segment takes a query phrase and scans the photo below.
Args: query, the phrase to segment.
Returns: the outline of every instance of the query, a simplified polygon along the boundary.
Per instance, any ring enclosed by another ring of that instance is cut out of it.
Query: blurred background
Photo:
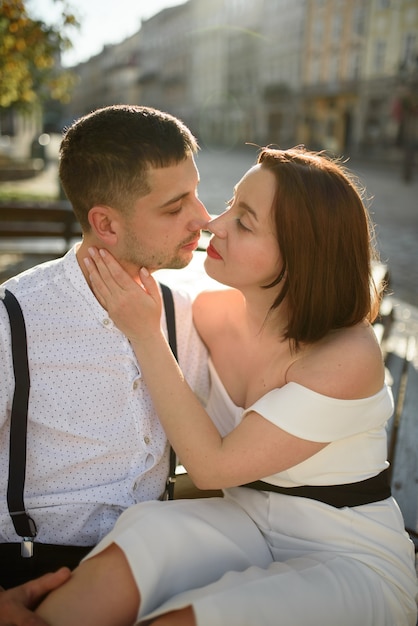
[[[56,174],[57,152],[63,128],[79,116],[102,106],[118,103],[141,104],[163,109],[181,118],[197,136],[202,149],[197,162],[202,176],[201,197],[213,214],[222,211],[235,183],[256,158],[257,146],[269,144],[283,148],[301,144],[345,158],[366,185],[382,258],[390,264],[395,292],[417,306],[418,302],[418,0],[190,0],[183,2],[168,0],[90,0],[0,0],[0,199],[21,196],[52,198],[61,196]]]
[[[191,0],[175,5],[171,0],[105,2],[73,0],[1,0],[0,131],[2,149],[14,156],[27,156],[31,141],[43,133],[60,132],[67,123],[94,108],[119,102],[139,103],[166,110],[183,119],[199,137],[203,146],[241,147],[245,142],[286,146],[302,143],[313,149],[397,161],[418,141],[418,0]],[[86,59],[90,51],[100,51]]]

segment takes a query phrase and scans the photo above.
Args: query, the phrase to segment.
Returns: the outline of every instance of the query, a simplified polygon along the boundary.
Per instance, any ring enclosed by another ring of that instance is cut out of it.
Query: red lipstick
[[[214,259],[222,260],[222,258],[221,256],[212,245],[210,242],[209,244],[206,251],[208,256]]]

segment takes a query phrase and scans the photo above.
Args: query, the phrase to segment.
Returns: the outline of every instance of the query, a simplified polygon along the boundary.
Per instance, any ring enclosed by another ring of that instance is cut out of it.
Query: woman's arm
[[[139,593],[126,557],[122,551],[117,545],[113,543],[104,550],[82,562],[72,573],[68,581],[45,599],[36,610],[36,614],[45,621],[39,621],[40,625],[46,623],[50,626],[73,626],[77,625],[88,626],[130,626],[134,624],[137,616],[140,599]]]
[[[256,413],[249,413],[239,426],[223,439],[208,415],[189,387],[166,341],[160,326],[161,300],[157,284],[145,269],[141,271],[142,286],[135,282],[120,266],[106,250],[100,253],[94,253],[95,266],[91,261],[87,264],[94,293],[116,324],[129,339],[140,363],[142,372],[156,409],[169,439],[197,487],[208,489],[235,486],[279,472],[304,460],[323,448],[325,444],[306,441],[290,435]]]

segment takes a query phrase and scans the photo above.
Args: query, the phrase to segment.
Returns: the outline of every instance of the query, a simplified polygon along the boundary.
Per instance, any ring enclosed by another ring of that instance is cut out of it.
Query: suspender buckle
[[[21,557],[24,558],[29,558],[33,557],[33,538],[31,537],[23,537],[21,545]]]

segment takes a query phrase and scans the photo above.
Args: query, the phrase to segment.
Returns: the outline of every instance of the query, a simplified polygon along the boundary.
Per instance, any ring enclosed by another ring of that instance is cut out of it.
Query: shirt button
[[[149,445],[150,443],[150,438],[149,436],[145,436],[143,440],[146,445]]]
[[[109,318],[105,318],[103,321],[104,326],[105,325],[109,325],[111,322]]]
[[[133,384],[133,388],[134,390],[137,389],[138,385],[138,381],[135,381]]]

